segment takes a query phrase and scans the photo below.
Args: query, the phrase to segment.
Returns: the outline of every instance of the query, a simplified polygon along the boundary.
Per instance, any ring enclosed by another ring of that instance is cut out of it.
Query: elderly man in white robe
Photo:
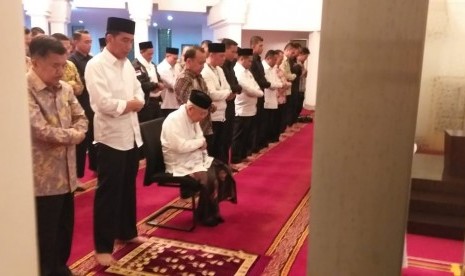
[[[162,127],[161,140],[166,171],[174,176],[189,176],[197,180],[201,184],[198,208],[196,211],[196,219],[205,226],[215,226],[225,221],[220,215],[219,206],[219,201],[228,200],[236,204],[236,186],[229,167],[220,161],[208,156],[206,149],[207,144],[199,123],[203,119],[207,116],[212,102],[211,98],[204,92],[197,90],[192,90],[189,99],[186,104],[181,105],[179,109],[171,113],[165,120]]]

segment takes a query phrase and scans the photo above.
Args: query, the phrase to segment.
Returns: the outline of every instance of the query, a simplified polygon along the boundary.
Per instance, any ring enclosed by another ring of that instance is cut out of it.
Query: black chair
[[[195,212],[196,208],[196,202],[195,200],[196,194],[200,189],[200,183],[194,179],[188,176],[182,177],[175,177],[171,174],[165,172],[165,167],[160,137],[164,118],[157,118],[157,119],[141,123],[140,125],[142,138],[144,143],[143,147],[146,158],[146,168],[144,180],[144,186],[149,186],[154,183],[158,183],[158,186],[179,188],[184,198],[191,198],[191,207],[186,207],[171,205],[165,207],[149,218],[147,223],[154,226],[183,231],[191,231],[195,228],[196,224]],[[192,212],[193,219],[192,224],[188,227],[182,227],[166,223],[162,223],[156,219],[169,210],[182,210]]]

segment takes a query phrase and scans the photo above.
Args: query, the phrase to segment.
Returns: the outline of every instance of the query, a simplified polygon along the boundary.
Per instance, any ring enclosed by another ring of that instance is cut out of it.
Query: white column
[[[311,53],[308,59],[307,64],[308,73],[306,81],[306,88],[305,95],[304,108],[311,110],[314,110],[316,105],[317,88],[318,72],[319,56],[320,42],[320,31],[313,31],[315,32],[310,32],[308,41],[309,43],[308,47]]]
[[[31,27],[39,27],[44,30],[46,34],[49,34],[49,23],[48,19],[50,15],[50,0],[24,0],[24,7],[26,14],[30,16],[31,20]]]
[[[34,198],[33,189],[30,132],[27,92],[25,77],[25,55],[23,29],[23,13],[21,1],[0,1],[0,10],[5,11],[0,18],[0,32],[8,35],[8,43],[0,43],[0,51],[7,54],[3,55],[0,65],[0,81],[4,90],[13,93],[3,93],[0,103],[0,109],[2,113],[0,117],[0,123],[3,129],[0,146],[0,171],[2,187],[0,194],[0,221],[2,222],[0,240],[0,257],[1,261],[0,270],[0,275],[29,275],[34,276],[38,275],[37,249]]]
[[[57,33],[62,33],[68,36],[68,23],[70,22],[71,10],[71,0],[51,0],[50,10],[51,10],[49,21],[50,23],[50,34]]]
[[[139,48],[138,43],[148,41],[149,25],[150,25],[153,9],[153,0],[128,0],[128,9],[130,17],[136,24],[135,28],[134,41],[134,50],[135,54],[139,53]]]
[[[428,1],[382,0],[375,1],[357,0],[332,0],[323,2],[316,121],[315,127],[309,231],[309,250],[307,275],[401,275],[403,247],[408,214],[412,159],[412,152],[421,79],[423,53],[428,9]]]

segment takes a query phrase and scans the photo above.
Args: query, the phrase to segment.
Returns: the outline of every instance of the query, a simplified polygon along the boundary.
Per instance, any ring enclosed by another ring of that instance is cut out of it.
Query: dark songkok
[[[106,40],[103,36],[102,38],[99,38],[99,44],[100,48],[104,48],[106,45]]]
[[[208,46],[208,51],[211,53],[221,53],[225,52],[225,44],[221,43],[209,43]]]
[[[145,41],[147,42],[143,42],[139,43],[139,49],[142,50],[149,49],[153,48],[153,45],[151,41]]]
[[[114,17],[109,17],[107,21],[107,32],[113,31],[122,32],[128,33],[133,35],[135,32],[135,23],[134,21],[122,18]]]
[[[166,53],[177,55],[179,54],[179,50],[180,49],[176,48],[167,47],[166,49]]]
[[[211,105],[212,101],[209,95],[199,90],[192,90],[190,94],[189,101],[195,105],[203,109],[209,109]]]
[[[239,49],[238,50],[238,56],[252,56],[253,54],[253,50],[250,48],[241,48]]]

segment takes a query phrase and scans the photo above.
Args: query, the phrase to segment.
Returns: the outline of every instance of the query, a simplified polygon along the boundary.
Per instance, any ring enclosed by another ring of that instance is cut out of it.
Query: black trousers
[[[262,132],[264,131],[262,130],[266,128],[263,123],[264,121],[264,99],[265,98],[261,97],[257,99],[257,105],[256,103],[257,111],[255,117],[254,115],[254,120],[252,121],[251,136],[252,146],[251,153],[256,153],[263,148],[267,146],[264,141],[266,134]]]
[[[284,131],[286,127],[285,116],[286,106],[287,108],[286,103],[282,103],[284,104],[280,104],[279,103],[276,117],[276,123],[278,130],[278,136]]]
[[[265,113],[264,104],[264,97],[262,97],[257,99],[257,115],[255,120],[256,122],[256,139],[257,147],[258,151],[268,146],[267,132],[268,126],[267,118]]]
[[[304,92],[297,92],[296,95],[296,106],[295,113],[294,122],[297,122],[298,120],[298,118],[302,110],[305,97],[305,96]]]
[[[285,117],[285,125],[287,126],[291,126],[294,114],[295,110],[294,112],[295,101],[293,95],[291,94],[292,95],[287,95],[286,98]]]
[[[88,153],[88,159],[89,161],[88,168],[93,171],[97,171],[97,153],[95,145],[93,143],[94,139],[93,122],[94,112],[86,112],[86,116],[89,121],[88,130],[83,141],[80,144],[76,145],[76,159],[77,177],[81,179],[84,175],[85,171],[86,157],[86,153]]]
[[[162,116],[161,111],[160,105],[161,97],[153,98],[155,97],[149,97],[144,106],[138,113],[138,116],[139,122],[143,122],[151,120],[158,118]]]
[[[212,123],[213,135],[212,142],[211,140],[210,150],[208,150],[210,156],[222,161],[223,163],[227,164],[228,158],[228,150],[226,146],[225,127],[224,129],[225,124],[224,122],[214,121]]]
[[[161,109],[161,112],[162,116],[166,118],[169,114],[178,109]]]
[[[70,193],[50,196],[39,196],[35,198],[36,205],[38,237],[40,272],[40,276],[67,276],[72,275],[66,264],[70,255],[72,242],[74,223],[74,195]]]
[[[226,163],[222,160],[225,164],[229,164],[230,158],[230,151],[232,143],[233,137],[234,128],[235,112],[235,107],[234,100],[229,100],[231,101],[227,101],[227,105],[225,115],[226,121],[225,119],[224,126],[224,138],[225,136],[224,144],[224,153],[222,154],[226,154]]]
[[[125,151],[120,151],[100,143],[98,146],[98,186],[95,194],[94,205],[94,237],[95,249],[97,253],[112,253],[115,239],[128,240],[137,236],[136,219],[136,203],[135,182],[138,169],[138,147]]]
[[[249,149],[251,151],[252,142],[252,138],[251,134],[252,128],[252,123],[255,116],[250,116],[246,117],[236,116],[234,123],[233,138],[231,150],[232,154],[231,163],[239,163],[247,157]]]
[[[267,129],[265,131],[267,139],[267,142],[279,142],[280,126],[277,122],[278,122],[277,117],[278,119],[278,109],[265,109],[264,111],[264,115]]]

